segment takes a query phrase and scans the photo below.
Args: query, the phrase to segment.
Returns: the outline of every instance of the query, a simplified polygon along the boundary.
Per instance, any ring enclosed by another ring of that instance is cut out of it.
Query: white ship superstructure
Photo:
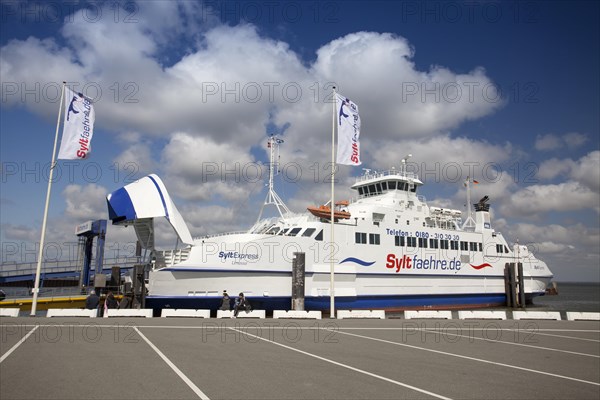
[[[423,184],[416,175],[402,169],[379,172],[366,170],[353,186],[357,197],[339,205],[340,218],[333,224],[335,243],[329,241],[332,223],[318,213],[295,214],[285,213],[278,217],[260,220],[246,232],[217,235],[181,241],[190,244],[176,251],[162,253],[148,276],[147,306],[158,308],[217,308],[223,289],[233,293],[244,292],[257,309],[290,309],[292,262],[295,252],[305,252],[305,309],[328,309],[330,304],[330,259],[333,252],[336,308],[348,309],[375,308],[396,309],[435,306],[485,306],[502,304],[506,301],[504,271],[506,263],[523,263],[525,295],[528,299],[544,293],[552,275],[546,264],[521,245],[509,246],[502,234],[494,229],[491,222],[487,196],[474,205],[474,217],[469,214],[464,222],[461,211],[430,206],[418,192]],[[133,199],[137,197],[129,185],[109,195],[108,201],[112,211],[111,219],[135,221],[136,217],[120,210],[138,207]],[[141,180],[152,179],[159,194],[158,209],[162,203],[166,212],[156,216],[169,216],[168,205],[172,203],[159,177],[152,175]],[[170,214],[179,216],[171,221],[176,231],[187,231],[176,209]],[[144,224],[137,221],[136,231],[142,240]],[[123,198],[123,190],[128,193],[132,207]],[[146,192],[141,198],[149,200]]]

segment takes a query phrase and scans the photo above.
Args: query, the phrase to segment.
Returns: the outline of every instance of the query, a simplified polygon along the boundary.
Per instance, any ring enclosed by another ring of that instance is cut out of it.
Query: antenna
[[[406,164],[408,160],[408,159],[412,157],[412,154],[408,153],[403,159],[402,157],[401,164],[401,173],[404,175],[406,175]]]
[[[281,139],[273,135],[271,135],[268,141],[267,146],[270,150],[269,175],[268,192],[257,219],[257,224],[260,220],[263,212],[266,205],[275,205],[282,219],[285,219],[284,214],[289,214],[291,212],[274,190],[274,177],[277,166],[277,173],[279,169],[279,145],[285,142]],[[277,153],[277,162],[275,162]]]

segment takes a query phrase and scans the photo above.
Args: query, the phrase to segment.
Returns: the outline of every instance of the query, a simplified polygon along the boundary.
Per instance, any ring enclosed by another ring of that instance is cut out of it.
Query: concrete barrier
[[[273,310],[273,319],[285,319],[289,318],[298,319],[322,319],[322,311],[303,311],[291,310],[287,311],[281,310]]]
[[[505,311],[488,311],[482,310],[472,311],[467,310],[463,311],[458,311],[458,315],[459,319],[485,319],[506,320],[507,318]]]
[[[512,318],[515,320],[561,320],[560,312],[535,311],[512,311]]]
[[[567,317],[567,320],[572,321],[581,320],[585,320],[600,321],[600,313],[594,312],[568,312],[566,313]]]
[[[177,317],[198,318],[210,318],[210,310],[206,309],[163,309],[160,316],[164,318],[169,317]]]
[[[247,313],[244,311],[240,311],[237,316],[237,318],[253,318],[266,319],[266,310],[253,310]],[[227,311],[219,310],[217,312],[217,318],[232,318],[235,311],[229,310]]]
[[[0,308],[0,316],[5,317],[17,317],[19,316],[20,308]]]
[[[337,319],[361,318],[385,319],[385,310],[337,310]]]
[[[108,309],[105,313],[105,317],[138,317],[153,318],[153,309]]]
[[[406,310],[404,314],[405,319],[452,319],[452,315],[451,311],[433,310]]]
[[[93,318],[97,316],[97,309],[90,310],[86,309],[48,309],[46,316],[49,317],[89,317]]]

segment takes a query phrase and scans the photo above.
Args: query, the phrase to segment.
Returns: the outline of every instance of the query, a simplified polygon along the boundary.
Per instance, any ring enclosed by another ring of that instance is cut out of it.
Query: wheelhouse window
[[[417,242],[415,237],[408,237],[406,238],[407,242],[407,247],[416,247],[416,244]]]
[[[367,234],[365,233],[359,232],[355,232],[355,243],[360,244],[366,244],[367,242]]]
[[[460,241],[460,250],[464,251],[468,251],[468,242],[464,241]]]
[[[458,250],[459,248],[459,242],[457,241],[450,241],[450,248],[453,250]]]
[[[435,249],[439,248],[438,247],[438,239],[429,239],[429,244],[430,248]]]
[[[280,228],[276,226],[272,228],[267,232],[267,234],[276,235],[280,230]]]
[[[315,240],[318,241],[322,241],[323,239],[323,230],[322,230],[315,236]]]
[[[388,184],[388,189],[391,190],[395,190],[396,188],[396,181],[390,181],[386,184]]]
[[[289,231],[288,236],[295,236],[300,232],[302,228],[294,228]]]
[[[469,242],[469,250],[475,252],[473,251],[477,251],[477,243],[475,242]]]
[[[440,240],[440,248],[443,249],[448,249],[449,247],[449,240]]]
[[[503,253],[503,245],[501,244],[496,244],[496,249],[497,253]]]
[[[314,228],[308,228],[302,233],[302,237],[308,237],[312,236],[312,234],[317,230]]]
[[[427,239],[423,238],[418,238],[418,246],[422,248],[427,248]]]

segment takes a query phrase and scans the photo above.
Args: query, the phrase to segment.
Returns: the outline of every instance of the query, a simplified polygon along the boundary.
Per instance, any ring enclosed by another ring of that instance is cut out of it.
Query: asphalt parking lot
[[[372,399],[434,398],[449,399],[600,399],[600,322],[544,321],[392,320],[245,320],[134,318],[89,319],[85,318],[0,318],[0,399]]]

